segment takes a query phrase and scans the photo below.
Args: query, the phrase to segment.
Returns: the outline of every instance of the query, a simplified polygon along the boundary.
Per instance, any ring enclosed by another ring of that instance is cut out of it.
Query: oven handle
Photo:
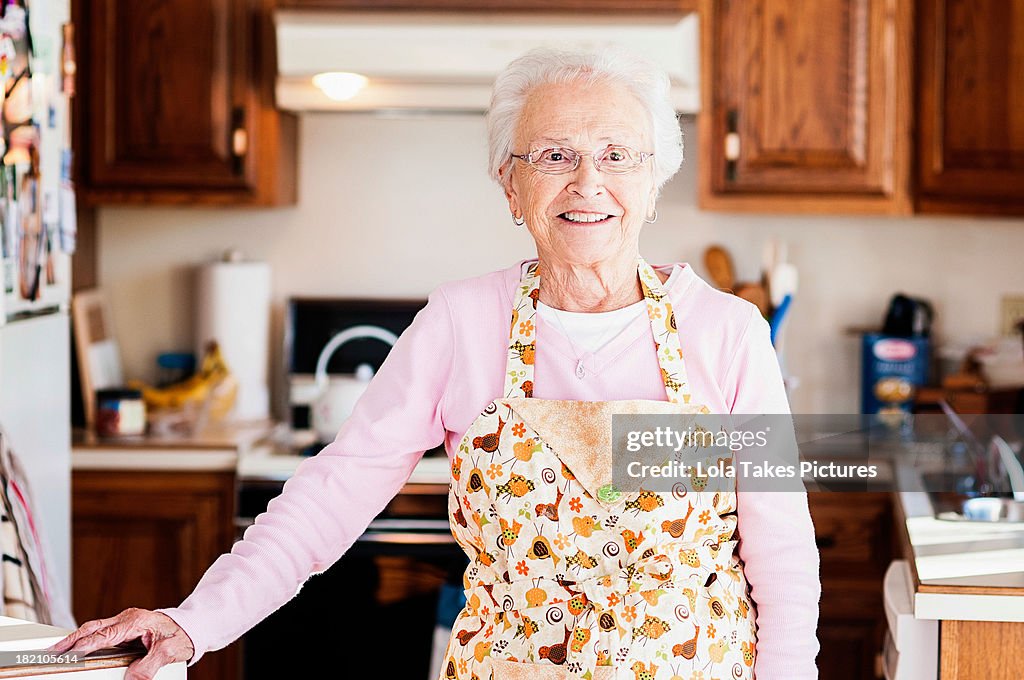
[[[448,545],[456,543],[446,520],[424,520],[378,519],[371,522],[366,531],[355,542],[364,543],[415,545]],[[235,518],[234,525],[239,538],[246,529],[254,524],[254,518]]]
[[[446,534],[435,533],[401,532],[390,531],[386,532],[378,532],[368,531],[359,537],[356,542],[361,543],[393,544],[406,545],[452,545],[456,543],[454,536],[450,533]]]
[[[358,538],[356,542],[367,543],[405,545],[450,545],[455,543],[448,520],[444,519],[385,518],[372,520],[366,531]]]

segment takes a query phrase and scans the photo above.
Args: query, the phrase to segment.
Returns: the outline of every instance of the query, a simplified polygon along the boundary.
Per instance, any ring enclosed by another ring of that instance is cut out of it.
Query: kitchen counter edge
[[[893,491],[894,506],[900,551],[909,564],[913,590],[914,617],[919,619],[938,620],[1024,622],[1024,571],[1008,571],[1000,566],[990,573],[968,575],[950,578],[920,578],[923,572],[926,576],[930,568],[929,561],[937,558],[955,560],[969,555],[977,558],[988,547],[995,547],[994,554],[1024,565],[1024,524],[995,526],[974,522],[950,522],[933,519],[930,503],[923,492]],[[983,533],[961,541],[936,542],[932,540],[925,542],[926,529],[943,529],[953,536],[969,527],[977,529]]]

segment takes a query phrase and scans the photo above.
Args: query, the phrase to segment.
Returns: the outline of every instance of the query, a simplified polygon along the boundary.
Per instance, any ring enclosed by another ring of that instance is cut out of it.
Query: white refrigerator
[[[63,602],[70,601],[70,333],[69,328],[70,254],[74,246],[74,197],[67,175],[70,164],[67,80],[61,76],[70,71],[72,52],[64,48],[64,24],[70,20],[70,0],[21,0],[14,5],[5,0],[0,22],[0,83],[4,83],[3,164],[0,169],[0,241],[3,264],[0,291],[0,422],[11,448],[22,465],[32,497],[34,522],[53,581],[49,585]],[[29,55],[18,25],[28,25],[33,53]],[[34,171],[31,156],[37,156]]]

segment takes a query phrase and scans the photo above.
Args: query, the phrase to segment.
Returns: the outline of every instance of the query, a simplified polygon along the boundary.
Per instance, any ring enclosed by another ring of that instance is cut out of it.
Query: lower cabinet
[[[73,609],[79,622],[113,615],[127,607],[157,608],[176,605],[189,594],[210,564],[233,544],[234,472],[79,471],[72,473]],[[822,594],[818,635],[821,646],[818,662],[821,677],[831,680],[872,680],[879,677],[877,659],[886,625],[882,597],[884,571],[893,557],[892,502],[888,492],[809,493],[809,503],[821,560]],[[188,674],[194,680],[231,680],[239,677],[239,647],[237,643],[224,650],[206,655]]]
[[[877,628],[877,621],[870,619],[840,619],[830,617],[822,620],[819,630],[819,640],[821,647],[818,662],[820,677],[832,680],[853,680],[874,679],[878,677],[875,658],[879,650],[876,641],[880,644]]]
[[[988,621],[941,621],[940,626],[940,669],[939,680],[985,680],[999,678],[1024,678],[1024,657],[1020,654],[1024,641],[1024,623]]]
[[[72,472],[72,549],[73,611],[78,622],[109,617],[130,606],[151,609],[176,605],[189,594],[205,571],[220,554],[229,550],[233,541],[234,493],[234,472],[183,472],[100,470],[81,470]],[[221,651],[209,654],[188,672],[191,680],[231,680],[239,677],[239,651],[236,643]]]
[[[890,492],[822,492],[809,494],[809,504],[821,561],[822,593],[818,633],[821,650],[817,659],[820,677],[832,680],[873,680],[881,676],[878,660],[886,627],[883,600],[884,573],[893,556],[892,508]]]

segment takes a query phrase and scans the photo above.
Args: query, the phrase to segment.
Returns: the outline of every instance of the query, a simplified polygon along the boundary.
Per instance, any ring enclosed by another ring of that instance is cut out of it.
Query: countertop
[[[253,447],[245,452],[238,458],[237,471],[240,482],[252,481],[282,482],[288,479],[308,456],[281,453],[278,447],[268,443],[264,443]],[[407,483],[412,484],[448,485],[450,478],[450,464],[447,456],[424,456],[417,464]]]
[[[281,445],[280,438],[289,436],[269,421],[241,424],[222,424],[196,433],[109,439],[101,438],[86,430],[75,430],[72,440],[72,470],[217,471],[235,471],[240,481],[285,482],[308,456],[293,454],[289,446]],[[449,462],[446,456],[424,456],[418,463],[409,480],[410,484],[447,486],[449,482]]]
[[[72,437],[72,470],[104,470],[227,471],[236,469],[241,458],[272,435],[274,428],[270,420],[240,424],[219,424],[198,432],[138,437],[100,438],[90,431],[74,430]]]
[[[934,517],[927,493],[915,491],[897,491],[895,495],[897,521],[902,523],[906,530],[901,538],[914,580],[914,616],[919,619],[1024,622],[1024,554],[1024,523],[999,523],[941,520]]]
[[[68,661],[60,663],[28,662],[19,662],[15,654],[31,655],[42,650],[66,636],[71,631],[52,626],[4,616],[0,616],[0,649],[5,655],[0,664],[0,678],[26,678],[84,676],[91,678],[121,678],[124,674],[124,668],[144,654],[145,650],[141,645],[127,648],[114,648],[95,652],[74,662]],[[179,662],[162,668],[157,677],[163,680],[186,678],[185,663]]]

